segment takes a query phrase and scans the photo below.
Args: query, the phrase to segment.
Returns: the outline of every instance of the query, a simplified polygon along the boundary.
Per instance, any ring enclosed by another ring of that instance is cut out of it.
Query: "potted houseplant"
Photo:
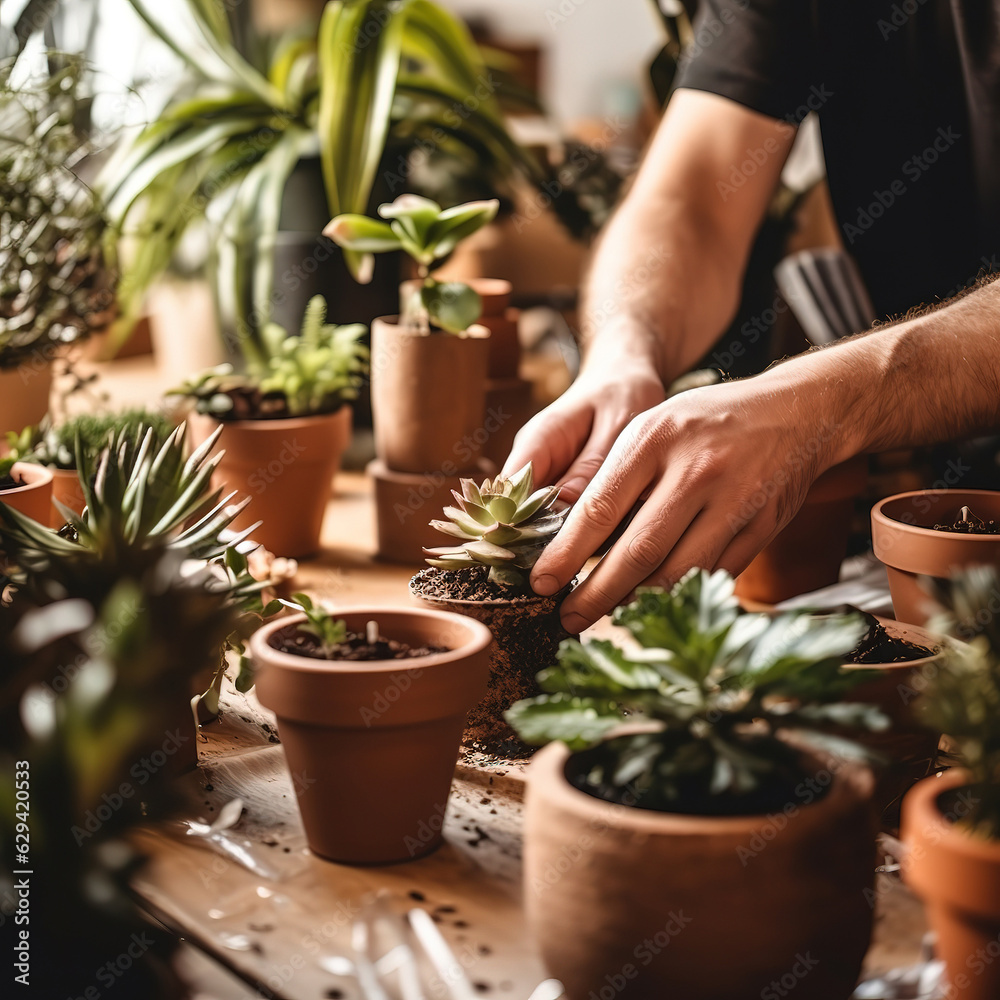
[[[432,528],[454,539],[451,546],[426,549],[428,566],[410,579],[410,593],[422,606],[471,616],[487,625],[497,640],[491,654],[489,685],[485,697],[469,714],[466,741],[502,756],[523,754],[524,749],[511,732],[502,715],[515,701],[537,691],[535,674],[553,662],[561,640],[567,636],[560,623],[559,608],[569,589],[547,598],[534,594],[529,583],[530,569],[562,525],[567,509],[557,510],[558,487],[534,488],[531,463],[507,479],[486,480],[478,485],[471,479],[461,479],[461,493],[455,491],[455,506],[444,507],[445,520],[431,521]]]
[[[877,558],[886,565],[895,616],[901,621],[923,626],[940,609],[919,582],[920,575],[946,580],[953,572],[975,565],[1000,566],[1000,530],[994,522],[1000,520],[1000,493],[981,490],[932,489],[907,492],[886,498],[875,505],[871,512],[873,549]]]
[[[920,704],[929,727],[945,732],[956,744],[960,766],[921,781],[903,801],[901,836],[908,849],[903,862],[903,877],[925,903],[928,920],[936,936],[936,952],[945,963],[945,995],[977,1000],[991,1000],[1000,994],[1000,967],[995,960],[995,946],[1000,933],[1000,635],[996,623],[995,601],[1000,583],[995,568],[980,567],[958,575],[949,588],[938,588],[937,599],[950,609],[941,622],[969,641],[964,649],[947,657],[933,676]]]
[[[106,326],[115,314],[113,259],[101,248],[105,225],[102,202],[74,172],[92,148],[77,132],[76,123],[82,101],[80,59],[49,60],[61,68],[45,77],[11,82],[18,59],[0,61],[0,228],[4,233],[4,251],[0,256],[0,434],[38,422],[48,410],[52,362],[71,344]]]
[[[437,848],[466,713],[485,690],[491,635],[483,624],[443,611],[343,608],[335,616],[296,594],[300,615],[279,618],[252,634],[249,647],[256,666],[258,696],[277,716],[279,733],[292,774],[307,773],[315,779],[296,791],[310,848],[321,857],[352,864],[381,864],[415,859]]]
[[[154,429],[154,446],[159,447],[173,429],[173,424],[161,414],[142,409],[130,409],[119,413],[81,414],[55,425],[44,419],[39,425],[25,428],[20,434],[8,433],[7,438],[11,453],[21,461],[44,466],[52,472],[52,506],[49,519],[50,527],[60,527],[66,520],[58,504],[64,505],[77,514],[82,514],[85,501],[78,470],[76,441],[79,436],[82,452],[95,458],[112,437],[124,431],[133,436],[146,428]]]
[[[267,323],[261,331],[260,346],[247,351],[245,372],[235,372],[229,364],[199,374],[170,393],[194,400],[194,412],[187,417],[197,444],[220,432],[225,453],[216,467],[215,482],[252,499],[248,509],[233,524],[240,531],[253,520],[262,521],[254,536],[264,547],[280,555],[296,558],[319,550],[321,528],[334,477],[351,436],[351,409],[347,402],[355,398],[366,369],[367,350],[359,342],[366,330],[362,325],[338,326],[325,323],[326,307],[321,295],[309,301],[299,336],[289,336],[278,324]]]
[[[804,611],[780,615],[741,614],[728,574],[693,570],[670,591],[644,590],[614,618],[631,633],[631,645],[619,646],[608,640],[563,643],[558,664],[539,676],[544,695],[514,705],[507,717],[526,741],[547,745],[530,763],[525,831],[525,891],[529,920],[550,972],[566,984],[568,997],[581,1000],[610,985],[625,999],[675,995],[694,1000],[768,996],[771,984],[796,969],[812,1000],[843,1000],[853,989],[869,939],[872,915],[864,894],[874,879],[873,775],[857,761],[860,748],[819,730],[826,724],[882,727],[888,721],[870,706],[838,700],[848,682],[840,664],[866,628],[855,615],[817,620]]]
[[[27,517],[42,523],[48,523],[52,496],[52,472],[41,467],[18,461],[12,455],[0,459],[0,505],[17,510]]]

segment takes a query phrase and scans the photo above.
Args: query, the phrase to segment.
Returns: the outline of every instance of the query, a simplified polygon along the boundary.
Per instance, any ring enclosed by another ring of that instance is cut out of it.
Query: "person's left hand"
[[[567,597],[561,609],[565,630],[576,634],[613,609],[641,585],[669,587],[692,567],[723,568],[736,576],[796,513],[815,477],[840,458],[836,453],[843,443],[836,422],[824,414],[814,395],[808,408],[802,406],[803,396],[783,378],[761,377],[687,391],[635,417],[618,438],[606,460],[571,511],[562,530],[542,554],[531,574],[531,585],[538,594],[553,594],[565,586],[640,500],[636,516],[587,579]]]

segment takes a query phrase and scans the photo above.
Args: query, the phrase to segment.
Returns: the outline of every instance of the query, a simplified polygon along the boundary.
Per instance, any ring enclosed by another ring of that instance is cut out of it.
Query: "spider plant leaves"
[[[573,750],[581,750],[596,743],[613,730],[623,725],[620,708],[614,700],[561,693],[557,693],[517,702],[505,712],[504,717],[527,744],[540,745],[557,740],[563,741]]]
[[[481,53],[470,32],[460,19],[438,5],[427,0],[412,0],[408,12],[408,30],[405,37],[404,50],[408,56],[431,68],[432,72],[479,102],[487,113],[499,118],[499,109],[495,99],[493,86]]]

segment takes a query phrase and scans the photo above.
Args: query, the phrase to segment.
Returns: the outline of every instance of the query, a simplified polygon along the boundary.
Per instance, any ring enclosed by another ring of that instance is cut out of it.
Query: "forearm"
[[[965,437],[1000,427],[1000,281],[983,286],[946,306],[909,320],[795,358],[760,375],[761,388],[770,388],[784,397],[790,419],[815,420],[816,412],[827,414],[829,427],[836,428],[827,451],[830,465],[859,453],[871,453]]]

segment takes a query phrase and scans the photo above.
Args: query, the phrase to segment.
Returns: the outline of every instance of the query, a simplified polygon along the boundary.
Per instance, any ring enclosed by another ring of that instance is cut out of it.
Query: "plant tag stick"
[[[366,640],[368,644],[373,646],[377,644],[379,640],[379,629],[377,621],[372,620],[367,623],[366,630]]]

